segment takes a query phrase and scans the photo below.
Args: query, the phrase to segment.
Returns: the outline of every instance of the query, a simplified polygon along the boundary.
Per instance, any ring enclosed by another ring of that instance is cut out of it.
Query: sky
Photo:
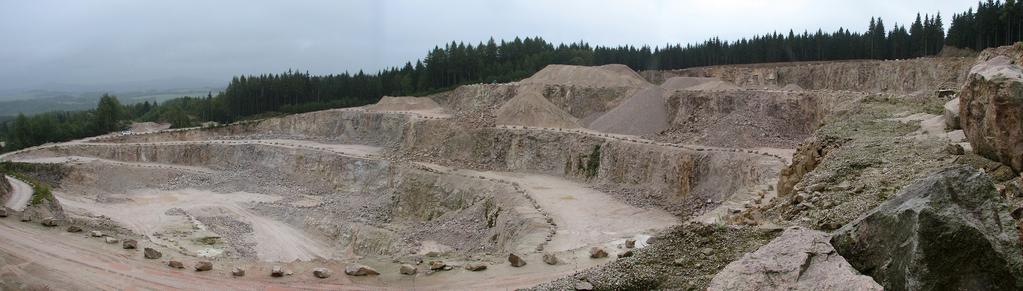
[[[129,83],[223,83],[236,75],[282,72],[292,68],[317,74],[363,71],[372,72],[422,58],[429,49],[453,41],[472,43],[537,35],[555,43],[584,41],[597,45],[657,45],[700,42],[715,35],[727,40],[772,32],[835,30],[841,27],[864,31],[871,17],[881,17],[889,29],[893,23],[908,24],[918,12],[932,14],[940,12],[947,27],[953,13],[959,13],[975,5],[977,1],[927,0],[714,0],[710,1],[512,0],[495,1],[475,0],[430,1],[398,0],[292,0],[288,1],[234,0],[211,1],[201,0],[64,0],[0,0],[0,90],[44,89],[69,84],[114,88]]]

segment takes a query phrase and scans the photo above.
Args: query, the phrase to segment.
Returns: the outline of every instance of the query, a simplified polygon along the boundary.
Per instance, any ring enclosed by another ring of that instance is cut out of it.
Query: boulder
[[[170,260],[168,263],[168,266],[174,268],[178,269],[182,269],[184,268],[184,264],[182,262],[174,260]]]
[[[526,265],[527,263],[523,259],[516,255],[512,253],[510,253],[508,257],[508,260],[512,267],[521,267]]]
[[[200,261],[195,264],[194,268],[196,272],[198,272],[209,271],[213,269],[213,265],[211,262],[207,261]]]
[[[605,258],[609,255],[608,254],[602,247],[592,247],[589,252],[590,256],[590,258],[595,258],[593,259],[600,258]]]
[[[0,218],[4,218],[9,216],[8,211],[5,207],[0,206]]]
[[[30,222],[32,221],[31,214],[27,212],[29,211],[25,211],[20,215],[19,220],[22,222]]]
[[[371,267],[359,264],[353,264],[345,267],[345,274],[352,276],[362,276],[375,275],[379,275],[379,272],[372,268]]]
[[[109,244],[115,244],[119,242],[120,240],[116,238],[107,236],[109,237],[105,237],[105,242]]]
[[[271,271],[271,276],[274,277],[280,277],[284,276],[284,271],[283,267],[279,266],[272,266]]]
[[[414,275],[418,272],[415,266],[408,264],[402,264],[399,269],[400,274],[407,275]]]
[[[429,261],[428,265],[431,271],[432,270],[443,270],[446,265],[443,261],[435,260],[433,261]]]
[[[949,101],[944,104],[944,117],[945,125],[947,130],[956,130],[961,128],[960,123],[960,119],[959,108],[960,98],[957,97]]]
[[[634,239],[626,239],[625,242],[625,248],[634,248],[635,246],[636,240]]]
[[[544,253],[542,258],[543,262],[549,265],[556,265],[560,262],[559,261],[558,257],[553,253]]]
[[[91,231],[90,234],[93,237],[102,237],[105,235],[102,232],[98,231]]]
[[[146,247],[148,248],[144,248],[144,257],[147,259],[158,259],[162,257],[162,253],[154,249],[150,248]]]
[[[1016,45],[985,50],[978,58],[969,75],[960,93],[960,123],[966,137],[974,152],[1007,165],[1017,172],[1023,171],[1023,146],[1023,70],[1021,66],[1023,51],[1023,44],[1017,43]]]
[[[245,270],[238,267],[235,267],[232,271],[232,276],[236,277],[240,277],[245,276]]]
[[[617,254],[617,257],[620,258],[632,257],[634,254],[632,250],[625,250],[627,251]]]
[[[769,243],[735,261],[730,263],[713,277],[707,290],[859,290],[883,290],[872,278],[860,274],[846,260],[836,253],[830,243],[828,234],[799,227],[794,227],[788,229]]]
[[[137,247],[137,241],[133,239],[127,239],[123,241],[122,244],[123,249],[136,249]]]
[[[476,262],[474,263],[470,263],[465,265],[464,267],[466,270],[473,271],[482,271],[487,269],[487,264],[480,262]]]
[[[574,284],[574,289],[577,290],[582,291],[586,291],[593,290],[594,286],[590,283],[585,281],[579,281]]]
[[[989,176],[968,166],[959,166],[941,170],[905,187],[891,199],[835,232],[831,242],[837,251],[856,269],[872,277],[887,290],[1023,290],[1023,261],[1021,257],[1019,237],[1007,206],[998,195]]]
[[[332,275],[332,273],[329,269],[325,268],[315,268],[313,271],[313,275],[317,278],[323,279],[328,278]]]
[[[66,227],[66,231],[70,233],[79,233],[83,231],[83,230],[81,227],[73,225]]]
[[[58,221],[56,218],[50,217],[49,217],[42,219],[41,222],[42,225],[48,227],[54,227],[58,226]]]

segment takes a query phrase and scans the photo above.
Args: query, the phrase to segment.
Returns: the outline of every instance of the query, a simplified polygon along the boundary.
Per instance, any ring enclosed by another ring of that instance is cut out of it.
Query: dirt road
[[[16,211],[21,211],[25,209],[31,199],[33,192],[31,185],[9,176],[4,176],[6,178],[13,188],[12,194],[9,200],[5,202],[5,206]]]

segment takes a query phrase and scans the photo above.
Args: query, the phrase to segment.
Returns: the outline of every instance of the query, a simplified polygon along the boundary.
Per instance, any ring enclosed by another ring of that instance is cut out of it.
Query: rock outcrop
[[[794,227],[786,230],[783,234],[769,243],[729,264],[714,277],[707,290],[882,290],[881,286],[868,276],[861,275],[843,258],[838,254],[828,241],[830,237],[825,233],[798,227]]]
[[[969,77],[960,92],[960,122],[965,134],[975,153],[1006,164],[1018,172],[1023,171],[1023,117],[1023,46],[1023,42],[1016,45],[985,50],[978,58],[976,64],[971,68]]]
[[[814,136],[807,140],[799,146],[796,152],[793,156],[791,163],[781,171],[777,186],[777,192],[779,197],[785,197],[791,194],[796,184],[802,180],[803,176],[812,171],[821,163],[824,157],[841,146],[846,140],[830,137],[820,137]]]
[[[872,277],[887,290],[1020,290],[1023,286],[1023,262],[1017,230],[1007,207],[997,193],[989,176],[967,166],[960,166],[942,170],[905,187],[893,198],[837,231],[831,241],[835,248],[856,269]]]

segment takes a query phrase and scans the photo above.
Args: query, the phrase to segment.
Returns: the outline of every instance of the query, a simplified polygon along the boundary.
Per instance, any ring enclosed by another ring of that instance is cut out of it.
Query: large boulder
[[[508,260],[511,266],[516,267],[521,267],[527,265],[526,261],[517,255],[513,254],[515,253],[510,253],[508,257]]]
[[[1006,164],[1018,172],[1023,171],[1023,117],[1023,52],[1023,42],[1015,45],[985,50],[978,58],[977,62],[971,69],[966,82],[959,95],[960,101],[960,123],[969,142],[975,153]]]
[[[379,275],[379,272],[372,268],[371,267],[359,264],[353,264],[345,267],[345,273],[350,276],[362,276],[375,275]]]
[[[829,235],[822,232],[797,227],[788,229],[780,236],[769,243],[729,264],[713,278],[707,290],[882,290],[882,287],[869,277],[862,275],[837,253],[828,241]]]
[[[148,248],[144,248],[144,258],[149,259],[158,259],[162,257],[162,253],[154,249],[150,248],[146,247]]]
[[[956,130],[961,128],[960,123],[960,113],[959,109],[960,99],[961,98],[957,97],[949,101],[944,104],[944,113],[943,115],[946,127],[946,129],[951,130]]]
[[[835,232],[831,242],[838,251],[853,267],[874,279],[888,290],[1023,290],[1023,261],[1018,234],[1008,208],[996,191],[989,176],[968,166],[959,166],[942,170],[905,187],[893,198]]]
[[[209,271],[213,269],[213,265],[212,262],[206,261],[200,261],[195,264],[194,268],[196,272],[198,272]]]

